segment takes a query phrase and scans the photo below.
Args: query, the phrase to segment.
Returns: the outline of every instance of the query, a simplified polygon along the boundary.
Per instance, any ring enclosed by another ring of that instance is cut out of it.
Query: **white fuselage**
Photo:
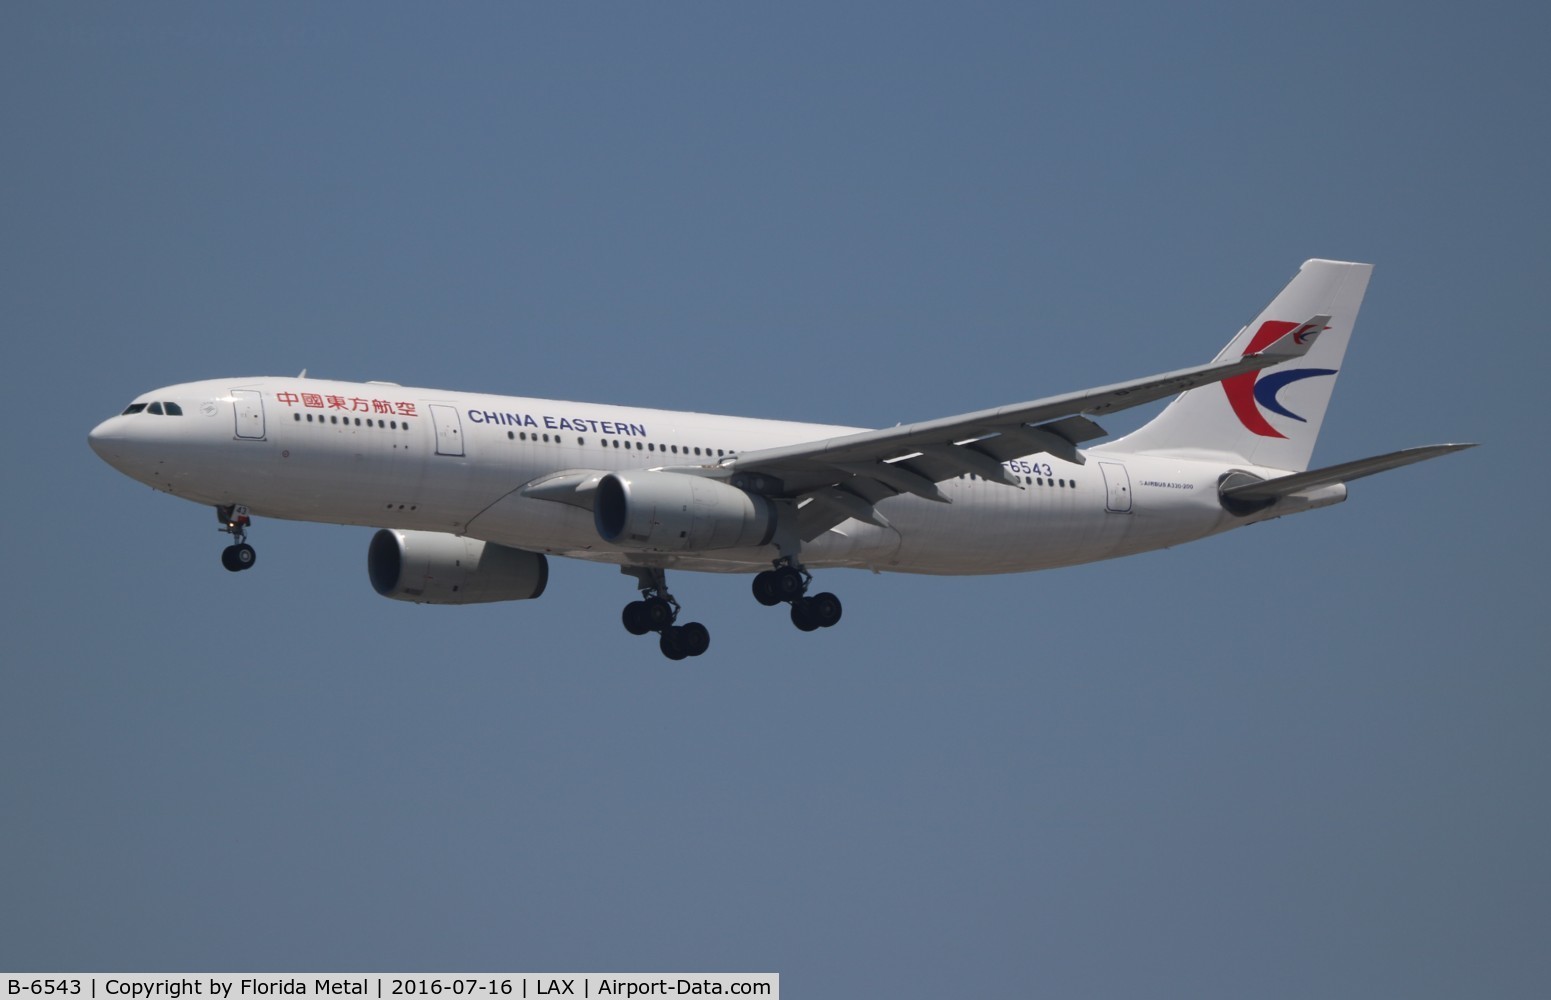
[[[207,505],[243,504],[256,516],[459,534],[536,552],[611,563],[751,573],[771,566],[775,546],[684,554],[644,554],[605,543],[586,507],[519,495],[524,484],[564,470],[678,469],[711,466],[737,453],[834,437],[857,428],[318,379],[261,377],[184,383],[139,396],[145,408],[108,419],[90,434],[93,449],[122,472],[163,491]],[[1239,465],[1123,454],[1099,446],[1079,465],[1041,454],[1004,463],[1022,485],[1021,490],[968,475],[940,484],[951,504],[901,494],[876,504],[883,526],[848,520],[802,545],[802,562],[809,567],[858,567],[881,571],[958,575],[1021,572],[1111,558],[1177,544],[1254,521],[1227,513],[1218,500],[1219,477],[1234,468],[1265,476],[1275,471]],[[1308,505],[1323,505],[1345,497],[1338,487]]]

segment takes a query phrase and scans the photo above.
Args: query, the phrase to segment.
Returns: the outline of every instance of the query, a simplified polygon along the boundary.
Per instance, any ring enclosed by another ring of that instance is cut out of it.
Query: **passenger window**
[[[164,411],[161,402],[153,402],[148,407],[146,412],[157,415],[163,415]]]
[[[181,416],[183,412],[180,405],[174,402],[167,402],[164,405],[166,415]]]

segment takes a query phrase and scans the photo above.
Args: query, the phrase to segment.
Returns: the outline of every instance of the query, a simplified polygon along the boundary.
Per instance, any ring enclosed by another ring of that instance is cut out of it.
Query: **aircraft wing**
[[[907,493],[939,502],[950,502],[935,484],[967,473],[1021,489],[1023,484],[1000,463],[1016,457],[1044,452],[1077,464],[1084,461],[1076,446],[1107,434],[1087,416],[1115,412],[1249,372],[1263,369],[1304,355],[1331,317],[1314,316],[1257,353],[1083,391],[918,423],[740,454],[721,468],[732,482],[761,493],[799,499],[802,538],[809,540],[850,517],[876,524],[886,524],[871,507],[889,496]]]

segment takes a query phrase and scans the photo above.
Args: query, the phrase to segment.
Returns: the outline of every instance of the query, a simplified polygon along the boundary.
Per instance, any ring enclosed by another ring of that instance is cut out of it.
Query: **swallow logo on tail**
[[[1276,368],[1241,374],[1225,380],[1221,383],[1234,412],[1246,429],[1260,436],[1278,438],[1287,437],[1270,424],[1262,409],[1299,422],[1306,422],[1305,418],[1291,411],[1279,401],[1278,394],[1287,386],[1305,379],[1336,374],[1337,370],[1315,368],[1287,369]],[[1326,327],[1308,323],[1301,324],[1284,321],[1267,321],[1261,325],[1244,351],[1245,356],[1259,352],[1291,331],[1296,343],[1302,345],[1317,337]]]

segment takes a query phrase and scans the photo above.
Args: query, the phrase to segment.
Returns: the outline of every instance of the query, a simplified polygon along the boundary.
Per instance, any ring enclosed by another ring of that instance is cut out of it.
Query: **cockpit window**
[[[138,413],[146,409],[147,403],[132,403],[124,410],[122,415],[129,415]]]
[[[164,405],[166,415],[181,416],[183,412],[180,405],[174,402],[166,402]]]
[[[148,413],[156,415],[163,415],[163,407],[161,402],[152,402],[147,409]]]

